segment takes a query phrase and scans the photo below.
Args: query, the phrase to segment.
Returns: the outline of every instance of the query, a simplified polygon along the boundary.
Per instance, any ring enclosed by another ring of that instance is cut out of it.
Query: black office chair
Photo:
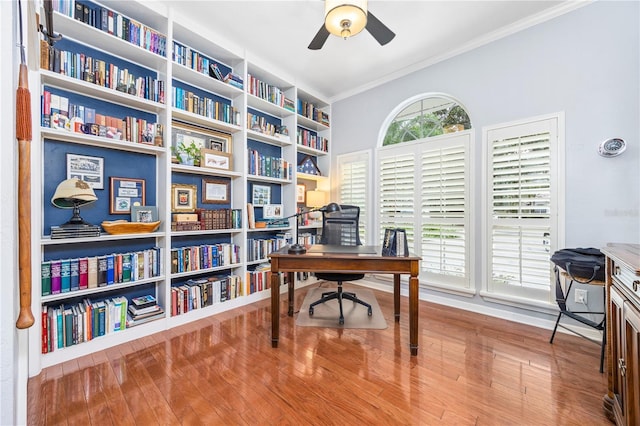
[[[360,210],[358,206],[348,205],[341,205],[339,211],[323,211],[323,226],[320,244],[350,246],[361,245],[359,234],[359,216]],[[337,291],[327,292],[322,293],[322,298],[310,304],[309,311],[309,315],[312,316],[314,312],[314,307],[320,304],[334,299],[338,300],[340,312],[339,323],[340,325],[344,324],[343,306],[342,302],[344,298],[367,307],[369,316],[373,315],[371,305],[357,298],[355,293],[351,292],[343,292],[342,283],[346,281],[355,281],[363,278],[365,274],[333,273],[315,273],[316,277],[321,280],[333,281],[337,282],[338,286]]]

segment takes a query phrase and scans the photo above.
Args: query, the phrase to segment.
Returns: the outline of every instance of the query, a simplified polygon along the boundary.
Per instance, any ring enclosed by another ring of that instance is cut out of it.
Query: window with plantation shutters
[[[557,218],[558,172],[557,168],[558,134],[558,116],[521,123],[485,129],[488,169],[488,250],[490,263],[487,290],[492,293],[509,295],[544,302],[551,302],[552,271],[549,259],[557,244],[558,225]]]
[[[336,161],[339,181],[339,203],[360,206],[360,225],[359,230],[360,238],[363,243],[367,241],[367,230],[371,225],[369,224],[370,218],[367,201],[370,197],[370,186],[371,156],[369,151],[365,151],[338,156]]]
[[[470,244],[469,197],[469,151],[471,136],[470,132],[460,132],[381,148],[378,153],[379,186],[380,238],[386,228],[404,228],[407,232],[407,237],[411,251],[422,256],[420,276],[423,282],[437,286],[460,289],[470,288],[469,257]]]

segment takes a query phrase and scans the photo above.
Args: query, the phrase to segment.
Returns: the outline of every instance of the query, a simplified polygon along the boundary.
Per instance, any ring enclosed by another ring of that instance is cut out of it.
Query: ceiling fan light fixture
[[[340,37],[347,38],[357,34],[363,30],[367,23],[367,0],[354,0],[350,1],[338,0],[325,0],[325,27],[330,33]]]

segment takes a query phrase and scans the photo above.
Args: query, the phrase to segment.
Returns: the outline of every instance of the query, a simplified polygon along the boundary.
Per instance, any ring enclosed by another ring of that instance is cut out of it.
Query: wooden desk
[[[410,347],[411,355],[417,355],[418,345],[418,300],[419,282],[418,278],[420,257],[413,256],[405,257],[395,257],[381,256],[379,247],[376,254],[310,253],[299,255],[287,254],[288,246],[270,254],[272,275],[271,290],[272,325],[272,347],[278,347],[279,333],[280,280],[277,274],[281,272],[288,274],[288,315],[293,317],[294,285],[294,273],[300,271],[342,273],[378,273],[394,275],[394,311],[395,321],[399,323],[400,315],[400,274],[409,274],[409,321]]]

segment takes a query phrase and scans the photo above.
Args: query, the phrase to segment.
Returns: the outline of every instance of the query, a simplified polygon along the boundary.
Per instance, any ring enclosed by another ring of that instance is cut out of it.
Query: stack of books
[[[94,237],[100,237],[100,227],[95,225],[81,225],[79,226],[68,227],[56,226],[51,226],[51,239],[71,238]]]
[[[152,295],[147,295],[134,298],[131,301],[128,308],[127,319],[127,327],[139,325],[160,318],[164,316],[164,310],[157,303],[156,298]]]

